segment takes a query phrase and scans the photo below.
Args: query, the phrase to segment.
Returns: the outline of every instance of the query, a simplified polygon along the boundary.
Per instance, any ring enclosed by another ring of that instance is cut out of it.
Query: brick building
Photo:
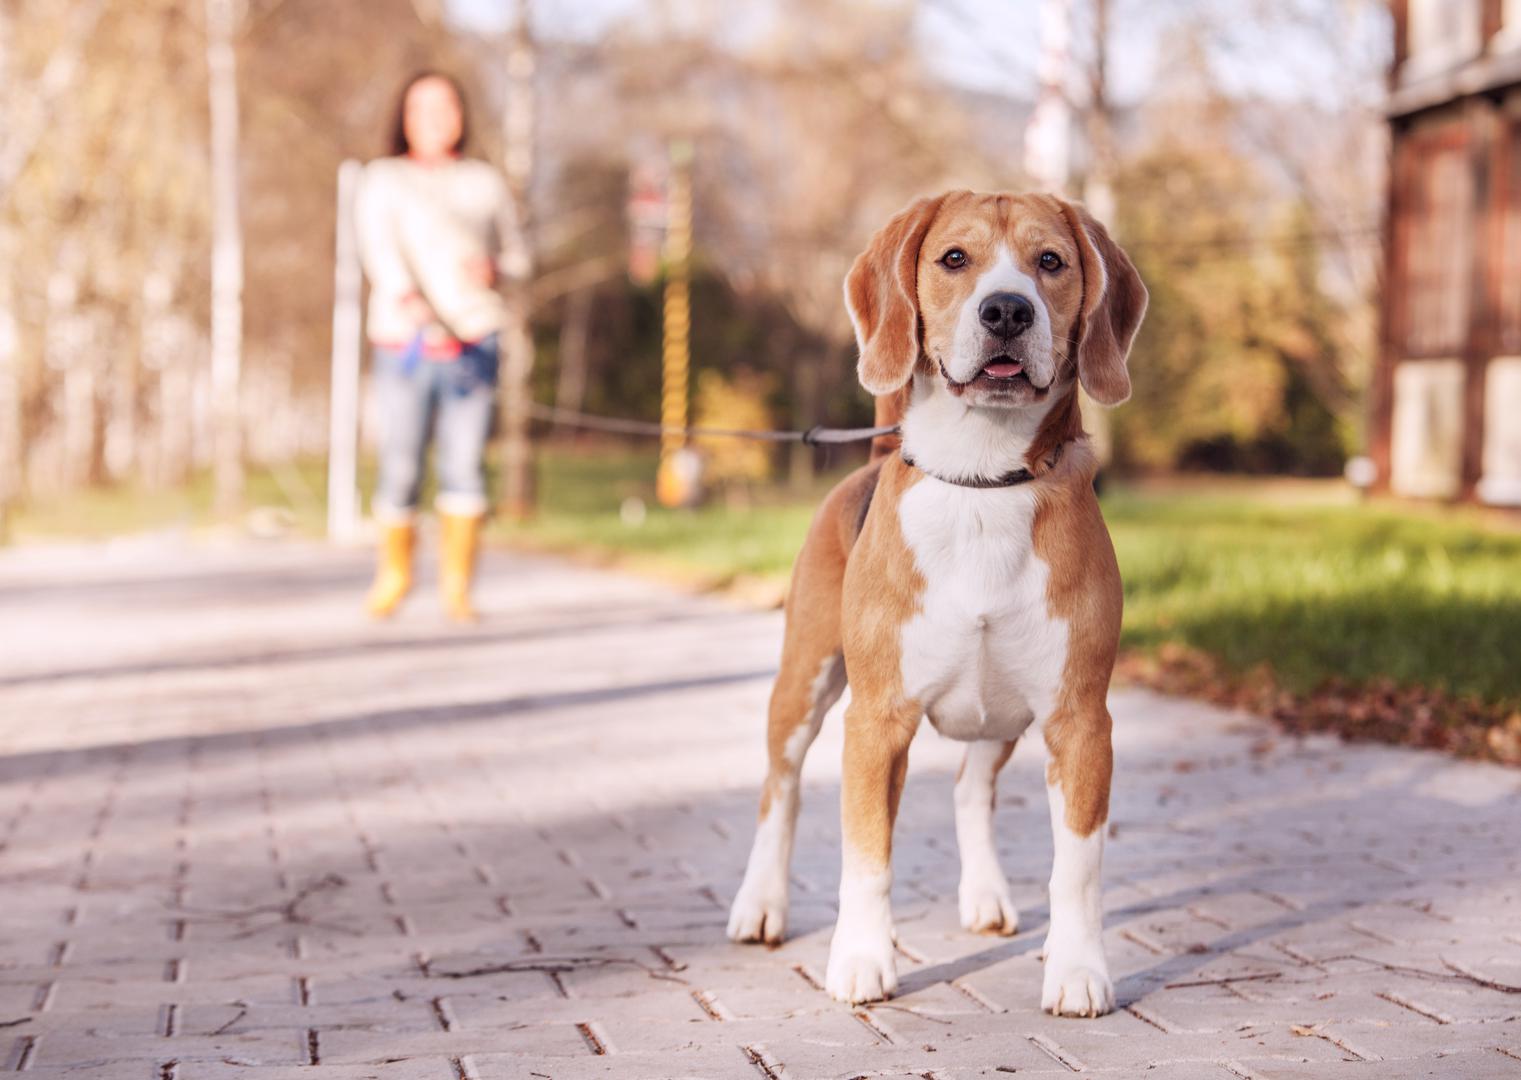
[[[1391,0],[1396,45],[1388,105],[1392,152],[1380,353],[1373,383],[1370,446],[1382,489],[1401,495],[1521,505],[1521,0]]]

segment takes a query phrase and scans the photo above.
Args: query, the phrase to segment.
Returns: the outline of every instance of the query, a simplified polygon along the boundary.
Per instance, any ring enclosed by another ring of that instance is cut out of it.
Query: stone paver
[[[951,784],[959,749],[926,730],[916,745],[896,856],[903,995],[885,1006],[849,1010],[821,992],[837,876],[838,714],[809,761],[796,864],[792,939],[775,951],[727,943],[724,910],[743,869],[761,772],[764,705],[779,643],[780,617],[679,595],[650,583],[526,557],[491,555],[481,602],[491,617],[473,632],[448,628],[426,591],[393,624],[372,627],[356,615],[366,557],[304,545],[200,547],[139,540],[112,546],[6,552],[0,569],[0,1071],[113,1080],[783,1077],[1161,1076],[1173,1080],[1521,1076],[1521,773],[1408,751],[1290,740],[1252,719],[1136,691],[1116,690],[1117,782],[1106,873],[1107,942],[1122,1009],[1100,1021],[1054,1020],[1037,1009],[1050,844],[1037,747],[1021,746],[1000,785],[999,842],[1025,925],[1012,940],[972,936],[957,928]]]

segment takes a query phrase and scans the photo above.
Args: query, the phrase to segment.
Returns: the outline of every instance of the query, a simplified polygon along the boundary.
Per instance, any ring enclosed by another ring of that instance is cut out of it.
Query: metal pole
[[[361,274],[357,248],[354,207],[363,169],[359,161],[345,159],[337,173],[337,220],[335,250],[335,297],[333,317],[330,398],[330,439],[328,469],[327,531],[330,539],[341,544],[354,541],[358,531],[357,451],[359,411],[359,383],[362,348],[361,331]]]
[[[663,373],[661,422],[666,430],[661,439],[661,451],[656,496],[664,506],[678,506],[688,501],[687,483],[677,471],[677,456],[686,444],[685,434],[679,430],[688,424],[690,349],[690,268],[692,201],[690,175],[692,145],[684,140],[674,140],[670,146],[670,175],[668,189],[668,217],[666,241],[667,276],[664,293],[663,328]]]

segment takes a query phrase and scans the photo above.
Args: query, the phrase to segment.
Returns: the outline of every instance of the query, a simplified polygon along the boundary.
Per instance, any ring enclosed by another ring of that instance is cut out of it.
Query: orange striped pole
[[[669,148],[668,214],[665,249],[667,267],[663,312],[663,370],[661,424],[668,429],[684,428],[688,425],[690,368],[690,261],[692,234],[691,143],[674,139]],[[679,471],[678,456],[686,445],[686,435],[680,431],[668,430],[661,436],[661,451],[656,490],[658,502],[671,508],[689,502],[690,480]]]

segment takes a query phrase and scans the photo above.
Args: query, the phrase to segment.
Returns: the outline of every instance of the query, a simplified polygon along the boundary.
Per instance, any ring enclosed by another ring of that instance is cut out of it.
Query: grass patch
[[[1361,684],[1382,680],[1495,703],[1521,702],[1521,536],[1486,527],[1461,512],[1440,520],[1418,509],[1376,506],[1275,505],[1238,497],[1120,492],[1106,498],[1104,507],[1119,556],[1127,594],[1123,644],[1148,652],[1175,643],[1212,655],[1230,672],[1243,674],[1265,663],[1283,688],[1302,695],[1333,681]]]
[[[795,496],[775,489],[758,493],[748,506],[736,507],[717,503],[694,509],[669,510],[654,502],[655,452],[633,453],[611,458],[604,452],[561,451],[542,454],[539,461],[539,511],[530,523],[496,523],[492,533],[510,543],[590,555],[716,587],[740,581],[760,581],[777,594],[785,584],[819,498],[839,475],[821,479],[817,490]],[[642,502],[643,520],[638,524],[627,523],[619,510],[628,498]]]
[[[1453,748],[1509,760],[1521,757],[1521,728],[1511,719],[1502,747],[1493,738],[1521,703],[1521,533],[1493,525],[1476,512],[1383,504],[1350,505],[1326,485],[1296,487],[1244,482],[1182,488],[1116,488],[1102,500],[1125,580],[1126,606],[1123,640],[1129,674],[1162,687],[1270,712],[1290,726]],[[616,459],[549,455],[541,462],[541,516],[532,523],[502,528],[502,536],[534,546],[592,554],[714,585],[760,577],[779,596],[823,489],[800,498],[776,494],[743,511],[717,506],[669,512],[652,505],[653,455]],[[618,503],[630,495],[647,500],[649,516],[637,527],[619,520]]]
[[[108,485],[54,495],[32,495],[18,507],[12,523],[13,540],[24,543],[70,540],[96,540],[132,533],[169,528],[202,529],[218,523],[213,509],[214,491],[210,470],[197,470],[182,487],[152,488],[137,484]],[[281,526],[307,536],[319,536],[325,527],[326,463],[317,460],[275,467],[249,466],[245,476],[245,506],[279,513]]]
[[[1354,505],[1327,495],[1334,487],[1288,487],[1246,480],[1235,486],[1113,489],[1102,500],[1125,580],[1126,606],[1122,645],[1147,682],[1272,712],[1286,722],[1409,742],[1399,732],[1425,730],[1417,741],[1484,752],[1485,734],[1504,734],[1514,752],[1489,745],[1492,756],[1521,759],[1521,530],[1497,525],[1477,512],[1384,504]],[[596,557],[706,587],[737,586],[765,600],[779,598],[818,501],[843,468],[804,493],[764,492],[743,507],[717,504],[693,510],[667,511],[653,501],[654,451],[547,448],[539,459],[539,516],[527,523],[495,522],[491,536],[514,544]],[[200,475],[182,491],[110,489],[29,504],[15,523],[18,539],[102,536],[176,523],[192,527],[212,523],[210,478]],[[297,532],[321,534],[325,493],[324,469],[317,463],[281,470],[251,469],[247,503],[280,509]],[[619,508],[630,497],[644,502],[643,522],[627,524]]]

